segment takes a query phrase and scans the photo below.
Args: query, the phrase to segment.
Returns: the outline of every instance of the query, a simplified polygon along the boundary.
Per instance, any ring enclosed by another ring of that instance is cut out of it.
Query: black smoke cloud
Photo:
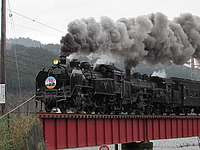
[[[111,18],[107,17],[102,17],[98,23],[94,18],[76,20],[68,24],[68,33],[62,37],[61,42],[61,55],[65,55],[68,56],[73,53],[88,54],[94,53],[105,54],[110,53],[113,57],[117,56],[118,59],[122,59],[125,63],[126,68],[131,68],[135,66],[141,62],[145,62],[149,64],[171,64],[182,65],[188,61],[192,57],[200,60],[200,18],[189,13],[185,13],[175,18],[171,21],[163,14],[158,12],[145,16],[139,16],[135,18],[128,19],[122,18],[115,22]]]

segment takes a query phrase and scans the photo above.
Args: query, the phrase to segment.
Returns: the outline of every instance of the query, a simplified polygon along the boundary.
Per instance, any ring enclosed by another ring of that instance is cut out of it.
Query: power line
[[[21,56],[20,59],[20,61],[24,60],[24,61],[32,63],[30,64],[35,64],[41,66],[41,65],[46,66],[52,65],[48,63],[43,64],[39,63],[35,63],[37,62],[42,60],[40,59],[44,57],[41,55],[35,58],[33,63],[33,61],[30,61],[30,58],[28,58],[32,56],[28,56],[28,54],[24,51],[17,51],[17,54]],[[8,56],[15,58],[13,53],[15,52],[11,49],[8,49],[9,53],[8,52]],[[56,58],[55,57],[47,56],[45,53],[46,57],[46,60],[44,60],[45,62],[50,60],[47,59],[47,57],[50,57],[52,60]],[[37,51],[37,47],[33,47],[36,49]],[[49,52],[50,51],[44,50],[45,51]],[[45,65],[46,64],[48,65]]]
[[[36,20],[21,14],[17,12],[10,9],[7,9],[7,10],[16,14],[29,20],[37,23],[44,26],[59,32],[64,33],[66,33],[62,31],[50,26]]]
[[[20,74],[23,74],[28,75],[34,77],[36,76],[33,74],[32,74],[25,72],[19,71]],[[13,72],[16,72],[16,70],[12,69],[6,69]]]
[[[14,44],[14,50],[15,60],[16,70],[18,82],[18,87],[19,89],[20,95],[21,101],[22,99],[21,85],[19,72],[18,59],[16,49],[16,48]],[[13,35],[15,38],[16,43],[18,43],[16,37],[16,33],[15,26],[14,22],[13,17],[10,17],[11,24],[11,28],[13,33]],[[10,1],[8,0],[9,8],[10,10],[11,8]],[[11,14],[11,11],[9,11],[9,14]],[[11,16],[13,15],[8,15]]]
[[[19,59],[22,60],[31,64],[34,64],[35,66],[33,66],[34,67],[38,69],[38,67],[36,67],[36,66],[40,66],[41,68],[41,66],[46,67],[48,67],[48,65],[36,63],[37,62],[33,62],[26,59]],[[23,64],[29,67],[32,67],[31,65],[29,65],[22,63],[17,63],[19,64]],[[15,58],[15,57],[11,55],[7,55],[8,57]]]
[[[16,24],[14,25],[20,27],[24,28],[38,32],[49,35],[57,37],[61,37],[59,36],[45,32],[35,29],[24,26],[22,25]],[[10,24],[12,23],[8,22],[6,22]]]
[[[39,69],[37,67],[28,65],[23,63],[17,63],[20,65],[25,66],[30,68],[31,67],[37,69]],[[18,73],[29,74],[29,73],[23,71],[19,71],[18,69]],[[9,67],[7,70],[9,70],[15,72],[17,71]],[[8,60],[7,61],[7,62],[14,63],[16,62]],[[33,70],[34,69],[30,70],[33,71]],[[34,72],[30,72],[32,73]],[[31,74],[30,73],[30,75],[31,75]],[[32,74],[32,75],[33,75],[34,74]]]
[[[39,68],[35,66],[22,63],[19,63],[18,61],[18,65],[20,65],[25,66],[30,68],[31,67],[37,69]],[[16,63],[13,61],[7,60],[7,62]]]

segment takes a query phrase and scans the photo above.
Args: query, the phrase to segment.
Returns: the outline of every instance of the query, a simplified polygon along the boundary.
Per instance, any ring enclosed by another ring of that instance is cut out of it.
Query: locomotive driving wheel
[[[59,108],[61,112],[62,113],[66,113],[66,108],[62,107],[59,107]]]
[[[173,113],[174,111],[175,115],[180,115],[181,111],[182,110],[178,107],[174,107],[176,108],[173,108]]]
[[[88,105],[84,107],[84,111],[88,114],[92,114],[93,113],[95,109],[95,105],[93,104],[89,104],[91,105]]]
[[[160,105],[159,104],[155,106],[154,105],[153,111],[155,115],[162,115],[162,110]]]
[[[172,111],[172,108],[169,106],[165,107],[165,109],[166,115],[170,115]]]
[[[45,111],[48,113],[50,113],[53,108],[53,105],[50,100],[48,101],[45,103],[44,102],[45,106]]]
[[[200,108],[198,107],[194,109],[194,114],[195,112],[198,116],[200,113]]]
[[[84,108],[84,109],[87,115],[88,114],[92,114],[93,110],[94,112],[94,107],[88,107]]]
[[[66,105],[63,101],[58,103],[58,108],[60,109],[61,113],[66,113],[67,111]]]
[[[52,110],[48,107],[45,107],[45,111],[48,113],[52,112],[50,111]]]
[[[133,114],[133,108],[131,107],[133,107],[131,103],[129,104],[127,104],[123,106],[125,113],[126,111],[129,116],[132,112]]]
[[[102,114],[106,114],[107,112],[107,97],[106,96],[102,96],[98,99],[97,103],[97,107],[95,111],[95,114],[99,114],[97,113]]]
[[[144,114],[147,115],[151,115],[152,113],[152,106],[150,105],[146,105],[148,106],[145,106],[144,110]]]
[[[146,115],[151,115],[153,111],[152,105],[149,100],[145,100],[147,101],[144,101],[143,108],[144,106],[143,111],[143,113]]]
[[[101,114],[106,114],[106,110],[105,106],[101,106],[98,108],[98,112]]]
[[[95,111],[96,105],[92,100],[92,98],[90,97],[92,97],[90,92],[88,90],[87,95],[86,93],[83,97],[82,105],[84,110],[87,114],[91,114]]]
[[[84,109],[82,104],[83,100],[83,97],[81,95],[77,95],[72,98],[73,104],[71,110],[73,113],[78,114],[82,113],[83,109]]]
[[[78,114],[82,113],[83,109],[82,106],[78,106],[76,107],[72,107],[71,110],[74,114]]]

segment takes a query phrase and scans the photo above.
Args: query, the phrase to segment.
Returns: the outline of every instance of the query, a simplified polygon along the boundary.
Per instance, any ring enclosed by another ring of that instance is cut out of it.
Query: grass
[[[45,149],[45,145],[43,139],[40,124],[40,120],[35,116],[31,115],[27,116],[28,115],[9,114],[11,115],[7,116],[0,120],[0,149],[3,150],[19,150],[32,149],[41,150]]]

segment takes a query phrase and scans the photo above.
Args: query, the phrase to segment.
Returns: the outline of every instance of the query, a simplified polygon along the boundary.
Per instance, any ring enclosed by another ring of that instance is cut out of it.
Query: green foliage
[[[42,48],[47,50],[48,51],[52,52],[56,54],[58,54],[60,50],[60,45],[58,44],[42,44],[41,42],[34,40],[33,40],[29,38],[24,38],[20,37],[20,38],[15,39],[9,38],[11,39],[7,39],[8,44],[9,43],[7,47],[9,47],[11,45],[16,44],[16,42],[21,45],[24,45],[26,47],[42,47]]]
[[[175,77],[177,77],[187,79],[191,79],[191,69],[190,67],[174,65],[168,66],[160,65],[150,66],[142,64],[138,65],[135,69],[134,67],[133,72],[139,72],[143,74],[147,74],[149,75],[154,73],[152,72],[158,72],[156,71],[163,70],[163,68],[166,74],[166,78]],[[198,69],[194,69],[195,76],[196,80],[200,81],[200,70]]]
[[[22,45],[13,45],[9,51],[8,49],[7,66],[7,88],[9,93],[19,93],[19,86],[21,86],[21,88],[22,92],[33,91],[35,86],[35,79],[37,75],[38,72],[44,68],[48,68],[52,65],[52,61],[57,58],[59,56],[42,48],[37,47],[30,47],[28,48]],[[18,63],[19,81],[18,79],[16,61]]]
[[[27,148],[27,140],[31,139],[35,140],[37,137],[37,141],[39,139],[38,137],[39,135],[36,136],[35,139],[32,137],[30,139],[31,134],[28,132],[33,132],[32,130],[35,126],[38,128],[35,128],[34,132],[37,132],[42,129],[40,129],[40,122],[38,118],[34,116],[17,115],[11,114],[8,116],[0,120],[0,149],[3,150],[23,150]],[[42,138],[40,138],[40,141],[34,146],[38,147],[39,150],[45,149],[44,143]]]

